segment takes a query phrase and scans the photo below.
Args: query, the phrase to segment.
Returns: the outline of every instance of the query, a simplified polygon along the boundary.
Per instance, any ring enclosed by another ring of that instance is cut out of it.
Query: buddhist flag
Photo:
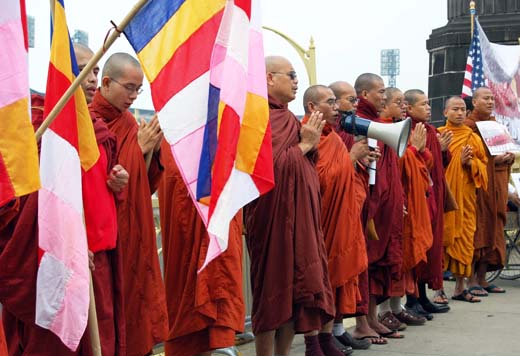
[[[87,325],[89,301],[89,285],[88,250],[85,226],[83,222],[83,209],[81,180],[82,168],[87,170],[97,161],[99,154],[93,127],[83,91],[79,88],[51,125],[42,136],[40,172],[43,187],[39,191],[38,213],[39,233],[39,246],[43,253],[38,269],[36,307],[36,324],[55,333],[70,350],[76,350]],[[78,75],[78,70],[66,22],[63,0],[56,0],[53,21],[53,29],[44,113],[45,118]]]
[[[210,243],[204,266],[227,248],[230,220],[244,205],[270,190],[274,185],[273,165],[262,36],[259,14],[259,4],[257,0],[220,0],[216,1],[196,0],[173,1],[155,0],[147,3],[124,31],[135,51],[151,84],[152,98],[160,123],[191,196],[207,228],[210,238]]]
[[[40,182],[38,170],[38,155],[35,137],[30,118],[29,91],[27,26],[24,0],[3,2],[0,14],[0,42],[2,46],[0,53],[0,188],[0,207],[15,197],[25,195],[35,191],[40,187]]]

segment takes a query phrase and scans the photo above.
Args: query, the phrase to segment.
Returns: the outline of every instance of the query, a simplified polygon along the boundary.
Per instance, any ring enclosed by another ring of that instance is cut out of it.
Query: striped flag
[[[39,235],[39,246],[43,254],[39,265],[37,279],[36,316],[36,324],[55,333],[70,350],[76,350],[87,324],[89,301],[89,287],[88,250],[85,226],[83,220],[83,209],[81,179],[82,169],[87,170],[94,165],[99,156],[94,130],[83,91],[79,88],[44,134],[41,141],[40,171],[42,186],[39,192],[38,213]],[[67,27],[63,0],[56,0],[53,21],[53,29],[44,113],[46,117],[79,73]]]
[[[135,51],[151,84],[152,98],[160,123],[191,196],[208,230],[210,242],[204,266],[226,249],[228,244],[229,223],[235,214],[246,204],[274,187],[274,180],[263,46],[258,0],[220,0],[216,1],[196,0],[155,0],[147,3],[124,31]]]
[[[476,89],[485,85],[484,68],[479,32],[479,24],[476,16],[474,19],[474,28],[471,42],[468,54],[465,74],[462,89],[461,97],[471,96]]]
[[[3,2],[0,14],[0,42],[2,46],[0,53],[0,188],[0,207],[17,196],[26,195],[39,189],[40,185],[38,170],[38,153],[33,129],[30,119],[28,62],[28,48],[26,14],[24,0]]]

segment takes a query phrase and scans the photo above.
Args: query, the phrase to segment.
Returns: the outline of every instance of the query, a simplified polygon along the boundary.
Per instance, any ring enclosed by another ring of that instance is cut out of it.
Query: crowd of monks
[[[452,299],[473,303],[490,294],[506,291],[485,281],[486,272],[502,268],[505,256],[504,227],[507,209],[509,173],[515,158],[511,152],[492,157],[483,142],[475,122],[493,119],[494,98],[489,88],[480,87],[469,101],[455,96],[445,102],[446,125],[437,129],[429,123],[431,114],[428,97],[419,89],[385,88],[382,78],[369,72],[359,76],[353,85],[343,81],[309,87],[304,93],[303,104],[305,115],[301,121],[287,108],[298,90],[298,76],[289,60],[274,55],[266,58],[266,75],[270,117],[275,188],[244,207],[230,223],[229,248],[199,273],[208,248],[209,238],[155,117],[149,123],[137,121],[128,110],[142,89],[143,73],[137,60],[125,53],[115,53],[107,60],[98,82],[99,67],[94,68],[82,85],[89,107],[101,156],[94,169],[82,173],[85,219],[102,355],[148,356],[156,344],[163,342],[166,355],[198,355],[235,344],[235,335],[244,330],[245,310],[242,283],[242,253],[249,253],[253,302],[251,315],[257,356],[289,355],[295,333],[304,334],[306,356],[338,356],[405,337],[400,331],[411,325],[423,325],[437,313],[449,312],[448,299],[443,289],[443,271],[450,271],[457,281]],[[67,349],[55,334],[34,324],[38,257],[37,192],[0,206],[0,302],[3,311],[0,326],[0,355],[91,355],[92,344],[87,330],[77,351]],[[412,130],[402,158],[382,141],[370,146],[368,140],[344,131],[340,119],[349,112],[374,122],[391,124],[411,117]],[[159,265],[151,195],[158,191],[164,263],[164,279]],[[42,122],[44,97],[32,95],[32,114],[35,130]],[[74,48],[80,70],[91,59],[92,50],[77,44]],[[342,327],[344,318],[355,318],[355,328],[350,334]],[[426,287],[435,291],[435,299],[429,300]],[[244,234],[248,251],[242,250]],[[375,173],[375,184],[368,178]]]

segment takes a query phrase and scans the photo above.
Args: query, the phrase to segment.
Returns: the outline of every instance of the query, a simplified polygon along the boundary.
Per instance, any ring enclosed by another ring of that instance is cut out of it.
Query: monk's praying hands
[[[453,134],[451,131],[447,130],[439,134],[437,134],[441,148],[441,151],[445,152],[448,148],[448,147],[452,140]]]
[[[426,144],[426,127],[421,123],[417,123],[414,129],[411,134],[410,139],[410,143],[418,152],[422,152],[425,148]]]
[[[308,122],[301,127],[300,134],[301,140],[299,146],[302,151],[304,155],[317,146],[320,140],[320,136],[326,121],[321,118],[323,118],[323,114],[315,110],[310,116]]]
[[[473,157],[473,153],[472,148],[470,145],[466,145],[462,148],[461,155],[461,162],[463,166],[467,166],[471,167],[471,160]]]
[[[143,153],[146,154],[152,150],[158,151],[160,144],[159,144],[162,139],[163,135],[156,114],[151,121],[147,124],[142,118],[141,120],[137,135],[138,143]]]
[[[117,164],[111,170],[108,176],[107,184],[113,192],[118,193],[128,184],[129,176],[128,172],[124,169],[121,165]]]

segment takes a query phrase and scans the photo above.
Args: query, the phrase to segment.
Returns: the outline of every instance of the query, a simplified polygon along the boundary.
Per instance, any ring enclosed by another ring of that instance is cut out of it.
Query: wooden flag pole
[[[77,89],[86,78],[92,69],[104,55],[108,49],[115,41],[137,13],[149,0],[139,0],[111,34],[108,37],[103,45],[94,55],[60,99],[36,132],[36,139],[39,140],[45,131],[52,123],[56,117]],[[54,5],[53,0],[51,0],[51,10],[53,10]]]

